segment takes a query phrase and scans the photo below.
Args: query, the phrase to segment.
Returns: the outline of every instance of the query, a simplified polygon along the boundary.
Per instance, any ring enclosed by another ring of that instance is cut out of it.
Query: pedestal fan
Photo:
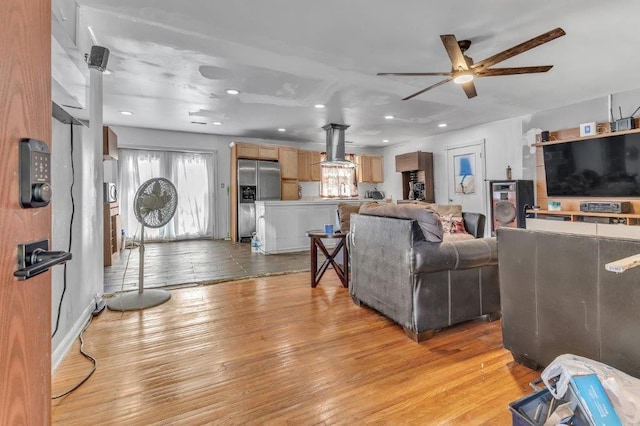
[[[175,186],[168,180],[164,178],[153,178],[144,182],[136,192],[133,202],[133,208],[136,218],[142,224],[141,238],[139,250],[139,287],[138,292],[123,293],[111,299],[107,304],[110,310],[122,311],[139,310],[159,305],[169,300],[172,294],[167,290],[157,289],[144,290],[144,227],[159,228],[166,225],[171,219],[175,213],[177,204],[177,192]]]

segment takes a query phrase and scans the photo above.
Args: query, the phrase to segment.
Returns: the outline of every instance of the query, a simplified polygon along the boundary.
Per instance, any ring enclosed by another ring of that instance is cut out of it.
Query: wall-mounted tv
[[[640,133],[627,134],[596,138],[585,139],[577,141],[547,145],[543,147],[547,191],[547,195],[551,197],[579,196],[584,197],[640,197]]]

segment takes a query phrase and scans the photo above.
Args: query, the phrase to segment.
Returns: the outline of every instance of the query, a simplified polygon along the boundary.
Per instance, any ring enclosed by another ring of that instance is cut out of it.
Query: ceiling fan
[[[478,96],[473,81],[475,77],[485,77],[548,72],[553,65],[504,68],[488,68],[490,67],[564,35],[565,31],[561,28],[554,29],[476,63],[465,53],[471,45],[471,40],[457,40],[455,36],[451,34],[440,36],[452,64],[451,72],[398,73],[377,73],[378,76],[448,76],[445,80],[441,81],[402,99],[407,100],[417,96],[431,89],[452,81],[460,85],[469,99]]]

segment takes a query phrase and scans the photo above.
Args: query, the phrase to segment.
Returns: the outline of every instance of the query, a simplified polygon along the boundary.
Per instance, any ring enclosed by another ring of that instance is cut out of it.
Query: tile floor
[[[213,283],[255,276],[274,275],[291,272],[310,271],[309,251],[272,255],[251,253],[250,243],[235,243],[223,240],[191,240],[162,243],[147,243],[145,247],[144,280],[144,288],[166,287]],[[125,249],[114,265],[105,267],[105,294],[111,294],[120,290],[124,291],[138,289],[139,263],[139,248]],[[317,261],[322,262],[322,257],[320,253]]]

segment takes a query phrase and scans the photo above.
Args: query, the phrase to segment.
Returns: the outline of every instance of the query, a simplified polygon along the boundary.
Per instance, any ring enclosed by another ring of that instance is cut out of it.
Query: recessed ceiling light
[[[286,132],[286,129],[284,128],[278,128],[278,131],[281,132]]]
[[[383,143],[387,143],[390,141],[387,139],[383,139],[382,141]]]
[[[324,109],[326,106],[323,104],[316,104],[314,107],[317,109]]]
[[[238,90],[234,89],[227,89],[226,92],[227,94],[234,95],[238,95],[240,92]]]
[[[211,123],[214,125],[219,126],[223,124],[223,123],[219,121],[215,121]]]
[[[129,116],[133,115],[133,112],[129,111],[121,111],[119,112],[123,115]]]
[[[108,75],[112,74],[113,72],[108,69],[105,69],[103,73],[103,74]]]
[[[395,118],[395,116],[391,115],[387,115],[383,117],[386,118],[384,119],[390,120]]]
[[[439,126],[438,127],[442,128],[447,127],[447,124],[445,123],[441,123],[437,125]]]

